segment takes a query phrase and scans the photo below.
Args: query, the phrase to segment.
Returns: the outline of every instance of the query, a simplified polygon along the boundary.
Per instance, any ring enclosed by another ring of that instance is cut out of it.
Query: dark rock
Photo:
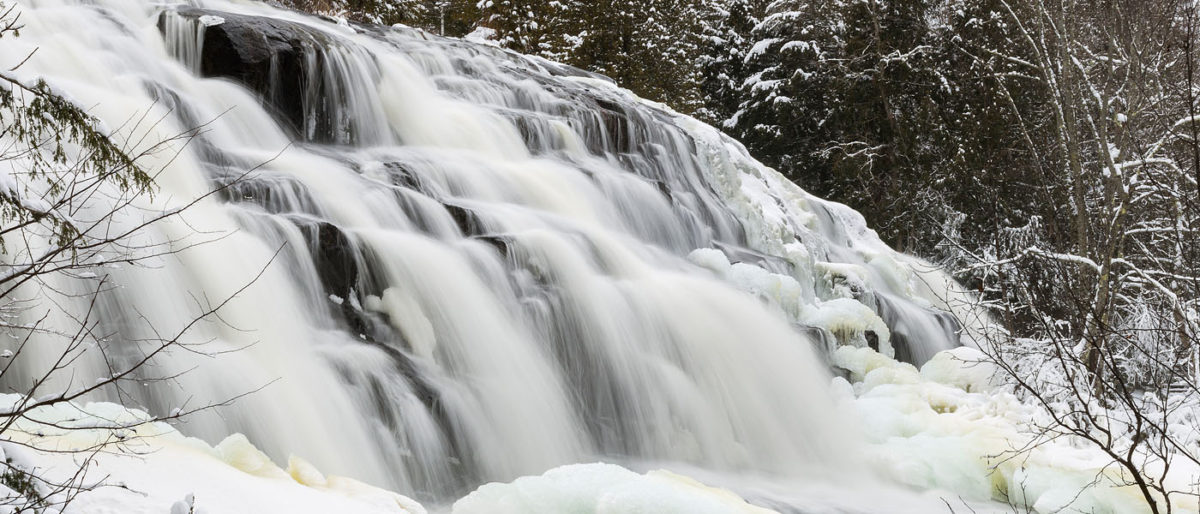
[[[877,334],[873,331],[868,330],[864,334],[865,338],[867,342],[869,348],[876,351],[879,351],[879,338]]]
[[[466,236],[479,235],[484,233],[483,225],[477,214],[470,210],[464,207],[450,203],[447,203],[442,205],[455,221],[461,233]]]
[[[316,263],[323,282],[331,293],[347,299],[357,280],[358,273],[355,258],[355,253],[347,236],[335,226],[329,223],[321,223],[318,230]]]
[[[337,226],[327,222],[298,218],[292,219],[301,230],[308,244],[310,253],[315,267],[323,286],[328,293],[349,300],[359,279],[357,253],[350,240]]]
[[[605,151],[609,153],[630,153],[636,149],[632,139],[629,121],[627,115],[621,110],[610,110],[601,105],[601,108],[596,111],[602,121],[607,141]]]
[[[401,161],[388,161],[377,164],[382,167],[381,171],[387,178],[388,183],[397,186],[415,191],[423,191],[418,172],[413,168],[412,164]],[[362,162],[348,161],[344,163],[353,168],[356,172],[361,174],[367,171]],[[336,159],[341,154],[334,152],[330,157]],[[320,147],[309,150],[313,151],[320,151]]]
[[[223,199],[232,202],[247,202],[260,206],[264,211],[274,214],[304,213],[313,214],[318,212],[318,206],[305,184],[296,178],[280,174],[265,172],[247,177],[242,170],[249,168],[245,163],[239,163],[242,167],[232,166],[224,173],[223,178],[228,179],[221,191]],[[210,168],[210,173],[216,171]]]
[[[304,58],[306,47],[311,50],[314,34],[300,26],[280,20],[192,8],[183,8],[176,11],[179,16],[192,19],[198,24],[201,16],[210,15],[225,19],[223,23],[205,27],[203,34],[203,50],[199,69],[202,76],[227,78],[235,81],[256,92],[296,133],[302,133],[304,122],[303,94]],[[165,18],[169,13],[164,12],[159,21],[159,29],[165,31]]]
[[[512,247],[515,243],[511,239],[511,237],[503,235],[480,235],[473,238],[477,240],[486,243],[496,249],[502,258],[506,259],[512,254]]]
[[[187,7],[160,15],[159,30],[166,33],[166,17],[174,14],[201,25],[200,17],[208,15],[221,18],[224,22],[204,27],[199,69],[200,76],[225,78],[236,82],[255,92],[283,126],[299,139],[323,143],[353,144],[364,134],[355,134],[355,122],[345,108],[343,95],[349,80],[371,80],[375,77],[347,77],[340,74],[329,75],[323,72],[330,62],[330,53],[339,43],[320,31],[301,24],[275,19]]]

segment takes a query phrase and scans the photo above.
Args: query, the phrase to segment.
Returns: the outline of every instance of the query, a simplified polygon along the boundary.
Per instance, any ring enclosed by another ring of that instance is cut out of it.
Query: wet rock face
[[[202,76],[226,78],[237,82],[254,91],[297,133],[302,132],[304,121],[304,97],[305,53],[313,48],[317,36],[303,27],[279,20],[193,8],[181,8],[175,14],[203,26],[203,51],[200,57],[200,72]],[[164,13],[160,19],[159,28],[164,31],[165,18],[169,13]]]
[[[313,260],[325,289],[331,294],[346,299],[350,297],[359,278],[355,247],[341,229],[329,222],[319,222],[314,225],[302,227],[302,231],[309,242]]]
[[[165,12],[159,18],[159,29],[166,35],[169,16],[182,18],[196,26],[201,50],[198,56],[197,70],[201,76],[230,79],[255,92],[281,125],[298,140],[330,144],[357,144],[365,138],[380,138],[378,122],[373,115],[362,121],[362,108],[354,102],[364,100],[362,92],[373,88],[372,82],[379,79],[373,61],[360,55],[351,58],[347,55],[356,51],[352,46],[342,45],[320,30],[296,22],[195,8],[187,7]],[[345,68],[348,59],[357,59],[364,67],[349,75]]]

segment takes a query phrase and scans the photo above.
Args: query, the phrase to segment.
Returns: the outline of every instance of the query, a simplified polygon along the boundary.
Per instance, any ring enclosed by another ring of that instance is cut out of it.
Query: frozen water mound
[[[709,487],[693,479],[666,471],[653,471],[642,475],[612,464],[595,463],[564,466],[551,470],[540,476],[522,477],[510,483],[491,483],[483,486],[454,504],[453,514],[683,514],[774,514],[774,511],[752,505],[732,492]]]

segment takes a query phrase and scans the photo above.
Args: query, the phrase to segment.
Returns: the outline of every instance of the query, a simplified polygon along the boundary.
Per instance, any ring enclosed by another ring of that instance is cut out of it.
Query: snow
[[[870,465],[892,479],[922,489],[943,489],[966,500],[1007,500],[1040,513],[1065,511],[1104,514],[1132,514],[1150,511],[1135,488],[1118,485],[1119,478],[1106,455],[1093,448],[1064,439],[1044,441],[1025,454],[1013,452],[1034,440],[1027,424],[1038,417],[1037,410],[996,386],[992,367],[980,361],[982,354],[975,349],[961,348],[942,352],[920,369],[889,359],[869,349],[845,346],[834,352],[834,364],[851,371],[852,387],[835,378],[835,397],[857,414],[862,430],[873,446],[866,453]],[[1196,497],[1173,496],[1175,512],[1197,512]],[[1177,477],[1200,476],[1200,470],[1177,461]]]
[[[0,196],[4,196],[15,197],[18,191],[18,184],[15,178],[7,170],[0,169]]]
[[[500,46],[496,40],[497,34],[496,30],[488,27],[478,26],[470,33],[463,37],[464,40],[474,43],[498,47]]]
[[[31,198],[22,196],[20,199],[20,204],[22,208],[28,211],[39,214],[47,214],[52,212],[52,206],[43,199],[35,197]]]
[[[83,454],[76,452],[110,439],[115,431],[102,429],[65,429],[57,427],[85,427],[116,422],[136,424],[124,432],[129,436],[120,446],[108,446],[107,451],[95,454],[83,482],[100,486],[79,494],[67,508],[66,513],[109,514],[159,514],[179,511],[206,514],[284,512],[291,514],[345,512],[368,514],[425,514],[425,509],[409,498],[346,478],[324,475],[298,457],[291,458],[285,471],[238,433],[230,436],[214,447],[198,439],[185,437],[165,423],[151,422],[149,414],[110,403],[91,403],[84,405],[62,404],[30,413],[41,423],[22,420],[5,434],[4,452],[27,447],[25,469],[36,468],[40,476],[62,480],[78,471]],[[22,398],[14,395],[0,396],[0,403],[15,405]]]
[[[894,356],[894,350],[889,343],[890,331],[884,321],[870,308],[856,300],[848,298],[838,298],[802,307],[801,321],[811,326],[823,328],[834,334],[842,343],[865,348],[869,345],[866,333],[873,332],[878,339],[878,345],[881,352],[888,357]]]
[[[598,463],[562,466],[540,476],[522,477],[508,484],[496,483],[486,484],[454,504],[452,514],[771,514],[775,511],[753,506],[731,492],[706,486],[695,480],[665,471],[655,471],[639,474],[616,465]]]
[[[1000,371],[992,361],[980,350],[970,347],[960,347],[940,352],[928,362],[923,365],[920,372],[922,377],[926,380],[961,389],[967,392],[984,392],[994,390],[1002,379]]]
[[[793,50],[804,51],[819,51],[819,48],[816,43],[809,41],[791,41],[784,44],[781,48],[781,52],[785,52]]]
[[[200,23],[206,27],[210,27],[220,25],[225,23],[225,19],[219,16],[211,15],[203,15],[199,17]]]
[[[872,446],[868,454],[871,466],[895,480],[925,489],[942,489],[971,501],[984,501],[1005,494],[1020,494],[1040,513],[1067,504],[1099,470],[1104,461],[1092,452],[1061,444],[1048,445],[1020,462],[1006,461],[999,456],[1023,437],[1016,428],[1030,412],[1012,396],[990,390],[991,376],[971,362],[980,355],[975,350],[957,349],[938,356],[919,371],[866,348],[845,346],[835,351],[835,363],[852,371],[853,386],[840,378],[834,379],[833,397],[856,413]],[[163,423],[148,423],[130,430],[138,436],[115,452],[98,454],[89,475],[108,484],[80,495],[66,512],[95,514],[185,512],[201,514],[269,512],[306,513],[333,512],[423,514],[425,509],[410,499],[349,479],[325,475],[300,457],[291,456],[283,469],[238,433],[213,446],[182,435]],[[567,465],[508,483],[487,484],[453,504],[452,514],[770,514],[774,511],[751,505],[737,495],[661,469],[642,474],[608,463]],[[111,432],[100,430],[65,431],[26,423],[7,435],[40,450],[26,451],[12,444],[0,446],[6,455],[53,476],[64,476],[78,468],[72,455],[45,451],[87,447]],[[81,407],[64,405],[37,413],[44,421],[77,426],[97,424],[98,420],[148,420],[149,415],[113,404],[89,404]],[[1085,491],[1070,507],[1098,513],[1141,513],[1137,495],[1127,488],[1103,486]],[[1195,507],[1181,498],[1180,512]]]
[[[815,268],[830,290],[832,296],[842,298],[858,298],[867,288],[866,282],[867,270],[861,266],[848,263],[817,262]]]
[[[777,38],[770,38],[756,42],[748,52],[746,58],[748,60],[760,55],[765,54],[770,47],[781,40]]]

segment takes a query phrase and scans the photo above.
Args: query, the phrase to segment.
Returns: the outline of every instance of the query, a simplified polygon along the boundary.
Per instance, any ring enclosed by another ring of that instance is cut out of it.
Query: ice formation
[[[686,477],[665,471],[657,471],[641,474],[610,464],[578,464],[557,468],[539,476],[522,477],[508,484],[487,484],[456,502],[453,507],[452,514],[521,514],[536,513],[589,514],[623,514],[644,513],[667,514],[774,514],[770,510],[748,504],[744,499],[728,491],[712,488]]]
[[[183,435],[165,423],[150,421],[149,414],[112,403],[97,402],[80,405],[64,403],[34,410],[5,432],[5,441],[0,446],[7,456],[19,455],[18,467],[45,480],[74,484],[81,492],[67,503],[65,513],[94,514],[158,514],[181,511],[190,514],[277,513],[299,514],[340,512],[370,514],[426,514],[424,508],[411,499],[348,478],[324,475],[299,457],[290,458],[287,469],[282,469],[240,434],[233,434],[214,446]],[[3,490],[0,511],[21,507],[23,501],[15,491]],[[67,498],[65,491],[49,497],[47,503],[55,506]],[[21,400],[17,395],[5,395],[0,400],[7,407]],[[36,482],[42,495],[50,489]],[[115,424],[124,427],[118,430],[106,429]],[[74,478],[84,468],[86,473]]]
[[[898,481],[923,489],[936,488],[947,491],[946,498],[1004,501],[1036,513],[1081,512],[1100,514],[1127,514],[1151,512],[1137,488],[1125,484],[1107,456],[1094,447],[1062,439],[1045,442],[1028,452],[1020,452],[1035,436],[1030,424],[1040,416],[1038,411],[997,386],[1001,375],[980,351],[965,347],[941,352],[920,368],[887,358],[867,348],[842,347],[834,354],[834,362],[851,372],[853,385],[840,378],[833,379],[845,406],[857,412],[861,427],[873,448],[865,453],[871,466]],[[1179,490],[1188,490],[1188,481],[1200,476],[1200,468],[1181,462],[1174,478]],[[1196,498],[1176,494],[1173,504],[1175,512],[1197,512]]]

